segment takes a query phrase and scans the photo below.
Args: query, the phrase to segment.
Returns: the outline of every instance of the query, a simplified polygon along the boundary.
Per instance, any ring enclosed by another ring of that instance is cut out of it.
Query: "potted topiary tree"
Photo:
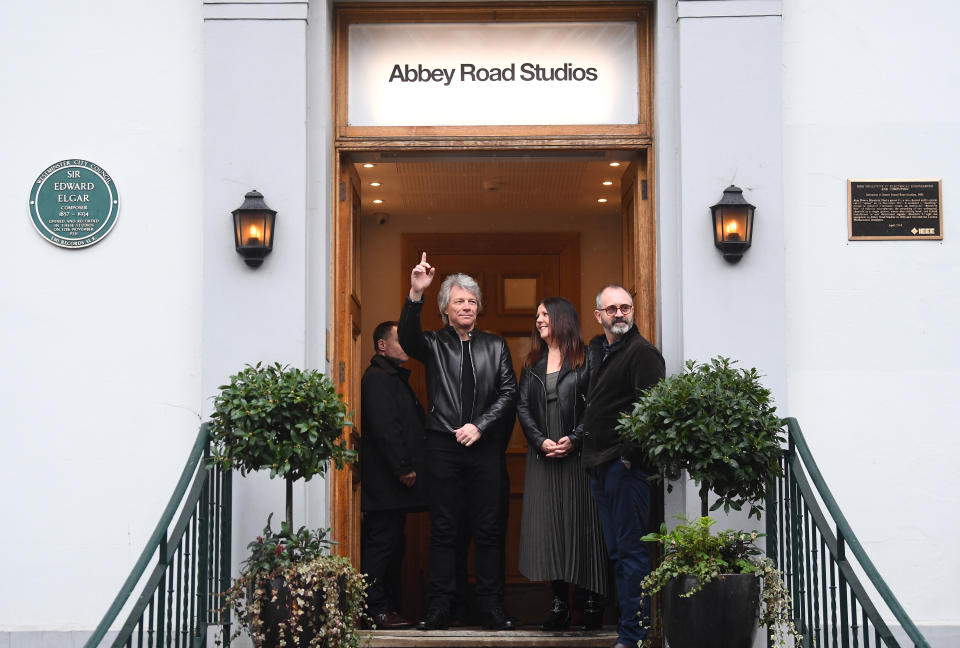
[[[326,530],[294,529],[292,517],[292,490],[294,481],[324,475],[331,460],[338,470],[355,458],[355,452],[347,448],[342,429],[350,424],[346,404],[323,373],[276,364],[256,364],[230,377],[230,383],[219,387],[211,417],[212,463],[244,473],[268,469],[271,476],[285,479],[285,518],[277,532],[272,529],[269,517],[262,534],[248,545],[250,554],[239,577],[225,594],[226,603],[235,610],[239,622],[235,637],[244,629],[258,646],[270,647],[279,645],[336,648],[360,645],[360,623],[364,620],[365,586],[362,576],[356,572],[346,558],[330,555]]]
[[[777,416],[769,390],[762,386],[757,369],[737,369],[729,358],[715,357],[707,363],[687,362],[684,372],[666,378],[648,390],[619,421],[620,434],[638,443],[648,456],[650,464],[660,469],[654,480],[679,479],[683,470],[699,485],[702,518],[668,533],[665,526],[644,539],[663,543],[664,559],[644,582],[644,589],[650,594],[662,591],[663,632],[672,648],[751,647],[762,597],[764,604],[762,619],[790,632],[789,619],[771,613],[789,606],[786,590],[779,586],[779,573],[752,548],[758,533],[732,530],[714,536],[708,531],[713,521],[706,517],[709,510],[749,508],[748,517],[760,517],[767,485],[773,477],[782,474],[779,461],[782,451],[784,421]],[[740,612],[716,601],[737,600]],[[708,507],[711,491],[718,499]]]

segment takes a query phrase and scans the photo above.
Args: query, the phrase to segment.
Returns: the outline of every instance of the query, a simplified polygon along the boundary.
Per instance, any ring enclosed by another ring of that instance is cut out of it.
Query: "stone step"
[[[480,647],[515,648],[609,648],[615,643],[617,636],[614,627],[606,627],[596,631],[580,631],[548,632],[540,631],[534,626],[523,626],[513,631],[489,631],[476,627],[466,627],[447,630],[428,631],[408,630],[370,630],[370,648],[467,648]]]

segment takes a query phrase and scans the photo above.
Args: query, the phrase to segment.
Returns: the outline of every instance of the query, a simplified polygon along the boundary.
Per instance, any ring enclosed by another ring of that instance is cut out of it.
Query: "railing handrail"
[[[175,514],[180,507],[185,493],[191,482],[209,439],[209,423],[203,423],[174,491],[155,529],[146,544],[141,554],[107,612],[85,644],[85,648],[93,648],[97,646],[109,630],[146,570],[152,558],[159,548],[161,541],[165,536]]]
[[[908,636],[918,648],[929,648],[929,644],[917,628],[886,583],[866,553],[840,509],[814,460],[796,419],[790,416],[787,421],[790,436],[814,487],[824,505],[836,524],[838,534],[857,560],[863,571]]]

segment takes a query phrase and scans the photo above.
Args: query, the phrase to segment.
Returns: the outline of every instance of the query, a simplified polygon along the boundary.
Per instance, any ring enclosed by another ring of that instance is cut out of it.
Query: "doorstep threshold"
[[[574,631],[552,632],[541,631],[534,626],[523,627],[510,631],[496,631],[484,630],[478,627],[466,627],[447,630],[419,631],[414,629],[406,630],[377,630],[369,631],[369,648],[466,648],[490,646],[500,648],[608,648],[616,642],[617,635],[613,627],[592,631]]]

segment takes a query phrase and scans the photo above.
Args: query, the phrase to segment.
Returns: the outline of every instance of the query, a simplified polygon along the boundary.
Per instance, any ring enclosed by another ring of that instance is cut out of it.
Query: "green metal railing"
[[[927,642],[903,609],[872,563],[841,512],[814,461],[796,419],[788,418],[789,443],[782,459],[783,476],[768,489],[766,524],[767,553],[780,569],[792,597],[794,624],[803,636],[803,647],[845,648],[900,647],[856,573],[851,558],[876,591],[887,611],[892,614],[916,648],[930,648]],[[823,513],[819,501],[825,506],[830,519]]]
[[[140,557],[108,611],[83,648],[98,648],[123,608],[127,606],[136,585],[146,578],[143,588],[111,646],[115,648],[198,648],[206,646],[209,625],[223,626],[224,645],[229,645],[230,629],[229,610],[221,610],[220,593],[229,587],[230,565],[231,491],[231,472],[208,466],[209,448],[209,423],[204,423],[201,428],[173,495]],[[155,566],[148,574],[147,569],[152,562]]]

